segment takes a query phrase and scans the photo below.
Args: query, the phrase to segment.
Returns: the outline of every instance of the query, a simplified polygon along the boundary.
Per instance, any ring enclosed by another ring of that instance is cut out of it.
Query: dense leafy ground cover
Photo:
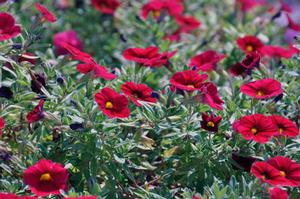
[[[300,116],[300,85],[299,80],[300,64],[298,35],[300,30],[299,1],[229,0],[60,0],[46,0],[38,2],[31,0],[0,0],[0,199],[25,198],[114,198],[180,198],[197,199],[248,198],[295,199],[300,198],[300,142],[298,129]]]

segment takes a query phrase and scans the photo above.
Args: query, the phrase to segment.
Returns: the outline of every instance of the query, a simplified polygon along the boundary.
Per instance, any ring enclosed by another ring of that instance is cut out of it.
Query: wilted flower
[[[10,87],[5,86],[1,86],[0,89],[0,97],[6,98],[7,99],[11,99],[13,97],[13,93],[10,88]]]
[[[242,156],[235,152],[233,152],[231,157],[233,161],[245,171],[248,172],[250,172],[251,167],[254,162],[258,160],[259,159],[249,156]]]
[[[220,97],[218,93],[218,91],[216,85],[211,82],[207,82],[206,84],[205,82],[200,91],[201,91],[197,98],[200,102],[208,105],[212,108],[219,110],[223,110],[223,106],[224,102]]]
[[[42,87],[46,87],[46,78],[44,73],[30,73],[32,79],[31,82],[31,87],[32,91],[37,93],[41,93],[42,91],[41,92]]]
[[[28,124],[30,124],[34,122],[36,122],[44,118],[45,116],[45,114],[43,110],[44,102],[44,100],[40,100],[38,105],[34,107],[33,111],[29,112],[27,115],[27,120]]]
[[[0,117],[0,138],[2,135],[2,131],[5,126],[5,120],[4,119]]]
[[[24,171],[24,176],[23,174],[24,182],[25,184],[29,185],[31,191],[38,196],[47,196],[51,194],[54,195],[59,195],[61,190],[67,191],[68,171],[61,164],[52,162],[53,161],[49,160],[43,159],[38,161],[35,165],[31,166]]]

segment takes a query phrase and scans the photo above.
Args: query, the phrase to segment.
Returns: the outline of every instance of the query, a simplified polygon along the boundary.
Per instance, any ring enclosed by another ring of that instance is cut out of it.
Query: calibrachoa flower
[[[209,72],[215,69],[216,68],[216,64],[223,59],[224,59],[225,55],[217,53],[216,51],[212,50],[208,50],[191,58],[189,65],[191,67],[196,67],[197,70],[200,70],[205,72],[207,71]]]
[[[151,0],[143,6],[141,12],[142,17],[146,20],[150,12],[151,13],[152,13],[155,19],[158,19],[161,15],[166,13],[172,16],[176,16],[174,17],[181,15],[184,9],[183,5],[180,2],[172,0]]]
[[[2,135],[2,131],[5,126],[5,120],[4,119],[0,117],[0,138]]]
[[[0,193],[0,199],[37,199],[37,197],[33,196],[18,196],[14,194],[10,193]]]
[[[45,116],[45,114],[43,110],[44,102],[44,100],[40,100],[38,105],[34,107],[33,111],[29,112],[27,115],[27,122],[30,124],[34,122],[36,122],[44,118]]]
[[[209,114],[203,113],[202,114],[202,121],[200,122],[201,126],[201,128],[202,128],[208,131],[213,132],[217,132],[218,130],[218,126],[220,122],[222,119],[222,117],[220,116],[216,116],[213,114],[207,115]]]
[[[89,53],[81,52],[80,50],[65,42],[61,44],[63,48],[65,48],[71,55],[73,59],[83,62],[83,63],[77,65],[76,69],[81,73],[86,74],[92,72],[92,75],[96,78],[101,77],[105,79],[106,80],[111,80],[117,77],[115,76],[117,75],[108,72],[106,68],[105,67],[100,65],[95,62],[91,55],[87,54]]]
[[[174,74],[170,80],[170,84],[176,88],[182,90],[189,91],[193,91],[200,90],[202,87],[204,82],[207,78],[208,76],[205,74],[201,74],[201,75],[196,71],[191,70],[187,70],[185,71],[177,72]]]
[[[276,126],[270,117],[265,116],[261,114],[255,114],[251,115],[245,116],[241,118],[233,123],[233,129],[237,132],[241,134],[246,140],[254,140],[254,141],[262,144],[268,142],[268,141],[273,135],[277,134],[277,130],[278,131]]]
[[[274,187],[270,189],[269,192],[269,199],[288,199],[288,193],[284,190],[281,189],[277,187]]]
[[[251,168],[251,172],[256,178],[260,179],[264,182],[268,183],[272,185],[279,185],[285,182],[285,179],[281,176],[280,171],[275,168],[269,164],[265,162],[254,162]]]
[[[254,162],[258,160],[259,159],[249,156],[242,156],[235,152],[233,152],[231,157],[234,162],[240,167],[243,168],[244,171],[249,172],[250,172],[251,167]],[[236,168],[236,166],[233,167]]]
[[[291,137],[295,137],[299,134],[299,130],[296,125],[295,123],[288,119],[279,115],[274,115],[270,116],[274,123],[277,127],[277,135],[281,135]]]
[[[191,198],[194,199],[202,199],[201,196],[197,195],[195,195]]]
[[[38,93],[42,93],[42,87],[46,87],[46,77],[44,73],[30,73],[31,79],[32,79],[31,82],[31,87],[32,91]]]
[[[184,16],[180,15],[175,17],[176,21],[179,26],[180,32],[187,32],[187,33],[192,31],[200,27],[201,23],[201,22],[192,16]]]
[[[17,36],[21,33],[21,28],[20,26],[15,24],[15,20],[11,14],[4,12],[0,12],[0,41],[8,40],[9,39],[13,38]]]
[[[23,175],[24,183],[28,185],[29,185],[31,191],[38,196],[46,196],[51,194],[54,195],[59,195],[61,190],[67,191],[67,187],[68,177],[69,177],[67,169],[64,168],[62,164],[52,162],[51,160],[50,160],[43,159],[38,161],[35,165],[31,166],[25,170]]]
[[[291,18],[289,14],[287,14],[288,23],[288,27],[293,30],[298,31],[300,31],[300,25],[299,25],[292,20],[294,19]]]
[[[159,49],[157,47],[151,46],[150,47],[144,48],[130,48],[126,49],[123,53],[123,57],[127,60],[142,64],[145,66],[156,67],[164,65],[166,65],[171,57],[176,53],[176,51],[159,53]]]
[[[244,84],[240,87],[240,91],[245,94],[251,97],[258,99],[268,99],[279,95],[283,93],[280,82],[271,78],[265,78],[267,79],[263,79],[259,80]]]
[[[281,176],[286,180],[282,183],[279,185],[288,186],[296,186],[294,187],[300,186],[300,164],[288,158],[282,156],[278,156],[268,160],[267,163],[269,164],[279,171]]]
[[[54,35],[53,39],[54,45],[56,49],[56,54],[59,55],[63,55],[68,53],[68,49],[67,51],[61,44],[65,42],[71,45],[79,50],[82,50],[83,46],[83,45],[79,38],[77,34],[74,30],[69,30],[67,31],[61,32]]]
[[[233,76],[240,76],[245,77],[247,74],[248,69],[243,66],[240,62],[238,62],[234,64],[229,67],[228,70],[229,74]]]
[[[27,52],[26,52],[22,54],[18,57],[18,62],[20,63],[24,62],[28,62],[32,64],[33,65],[37,64],[36,63],[36,58],[33,53]]]
[[[223,106],[224,102],[219,96],[218,91],[216,85],[211,82],[206,82],[208,83],[204,83],[204,84],[200,90],[201,91],[199,95],[197,97],[200,102],[208,105],[212,108],[219,110],[223,110],[222,104]]]
[[[36,3],[35,6],[35,8],[39,11],[43,18],[45,20],[51,23],[56,22],[57,20],[55,15],[46,8],[46,7],[39,3]]]
[[[93,77],[98,78],[100,77],[106,80],[111,80],[116,78],[116,75],[112,73],[109,73],[105,67],[97,64],[98,63],[90,62],[92,63],[88,63],[78,64],[76,68],[77,70],[78,71],[83,74],[87,74],[91,72],[92,72]]]
[[[96,9],[102,13],[107,14],[109,14],[113,15],[114,13],[121,4],[120,4],[119,0],[91,0],[92,6]]]
[[[104,115],[108,116],[110,118],[125,118],[129,117],[130,113],[130,109],[128,107],[128,101],[126,97],[125,96],[118,93],[112,89],[107,87],[105,88],[104,88],[99,92],[95,94],[95,100],[98,105],[100,110],[102,111]]]
[[[138,106],[143,106],[137,101],[144,101],[154,103],[156,102],[156,98],[153,98],[152,95],[152,89],[146,85],[144,84],[137,84],[133,82],[127,82],[121,86],[121,89],[124,94],[129,97],[132,102]]]
[[[240,49],[244,52],[247,53],[251,53],[255,51],[259,51],[264,45],[262,41],[256,37],[251,35],[246,35],[248,36],[238,38],[237,40],[237,44]]]
[[[284,48],[280,46],[276,46],[266,45],[267,46],[263,46],[260,50],[260,53],[265,56],[273,57],[284,58],[288,59],[292,57],[295,54],[299,52],[294,48],[288,47],[289,48]]]

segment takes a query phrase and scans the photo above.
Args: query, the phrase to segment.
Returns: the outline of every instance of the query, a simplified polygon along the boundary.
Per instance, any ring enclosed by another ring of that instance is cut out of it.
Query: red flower
[[[293,57],[294,54],[299,53],[297,52],[299,51],[292,47],[286,48],[284,48],[280,46],[276,46],[266,45],[267,46],[263,46],[260,50],[260,53],[264,56],[274,57],[283,58],[289,59],[289,58]]]
[[[191,70],[185,70],[187,71],[177,72],[175,73],[170,80],[170,84],[178,89],[188,91],[193,91],[200,90],[202,87],[204,82],[207,78],[208,76],[205,74],[201,74],[201,76],[198,72]]]
[[[294,22],[293,19],[288,15],[290,14],[287,14],[288,24],[289,28],[295,30],[296,31],[300,31],[300,25]]]
[[[248,156],[242,156],[237,153],[233,152],[231,157],[234,162],[240,167],[243,168],[244,171],[249,172],[250,172],[251,167],[254,162],[258,160],[258,159],[255,158],[250,156],[246,157]],[[234,164],[234,169],[238,168],[235,165]]]
[[[299,131],[295,123],[294,123],[290,120],[284,117],[278,115],[274,115],[270,117],[276,125],[278,130],[277,131],[277,135],[282,135],[290,137],[297,137],[299,133]]]
[[[62,198],[65,199],[97,199],[97,197],[95,196],[81,196],[79,197],[78,197],[74,198],[76,197],[72,197]]]
[[[244,52],[247,53],[251,53],[255,51],[259,51],[264,45],[261,40],[254,36],[249,35],[247,36],[238,38],[237,40],[237,44],[240,49]]]
[[[41,4],[40,3],[36,3],[35,6],[35,7],[40,13],[44,19],[45,20],[52,23],[57,21],[56,16],[45,7]]]
[[[110,88],[106,87],[107,88],[104,88],[99,92],[95,94],[95,100],[98,105],[100,110],[102,111],[104,115],[108,116],[110,118],[125,118],[129,117],[130,113],[130,109],[128,107],[128,102],[127,98],[123,95],[117,93],[117,92]]]
[[[0,3],[4,3],[8,0],[0,0]]]
[[[51,160],[47,160],[43,159],[38,161],[35,165],[31,166],[25,170],[23,175],[24,183],[28,185],[29,185],[30,188],[32,192],[38,196],[46,196],[51,194],[55,195],[59,195],[60,194],[60,190],[62,190],[66,191],[67,189],[68,175],[68,171],[61,164],[52,162]]]
[[[241,76],[245,77],[247,74],[247,68],[246,68],[239,62],[237,63],[236,63],[232,65],[228,68],[228,72],[233,76]]]
[[[207,115],[209,114],[203,113],[202,114],[202,121],[200,122],[201,126],[201,128],[202,128],[208,131],[213,132],[217,132],[218,130],[218,125],[222,119],[222,117],[220,116],[216,116],[213,114]]]
[[[92,5],[99,11],[105,14],[109,14],[113,15],[114,13],[121,4],[120,3],[118,0],[91,0]]]
[[[236,2],[240,8],[243,12],[247,12],[253,9],[258,6],[260,6],[266,3],[265,2],[264,0],[249,0],[251,1],[247,0],[236,0]]]
[[[300,186],[300,164],[299,164],[292,160],[288,158],[282,156],[278,156],[268,160],[267,163],[269,164],[279,171],[281,176],[285,179],[285,182],[280,184],[280,185],[287,186],[296,186],[294,187]]]
[[[194,199],[202,199],[201,196],[197,195],[195,195],[191,198]]]
[[[201,92],[197,97],[199,101],[210,106],[212,108],[219,110],[223,110],[222,104],[223,106],[224,102],[219,96],[217,88],[212,82],[206,82],[208,83],[204,83],[203,87],[201,88]]]
[[[121,86],[121,88],[122,92],[132,100],[132,102],[138,106],[143,106],[137,101],[144,101],[154,103],[156,102],[156,98],[153,98],[152,95],[152,89],[147,86],[148,85],[142,84],[137,84],[133,82],[127,82]]]
[[[116,78],[117,76],[114,74],[108,72],[106,68],[100,65],[90,62],[92,63],[88,63],[78,64],[77,67],[77,71],[81,72],[79,73],[87,74],[91,72],[95,78],[99,78],[100,77],[105,79],[106,80],[111,80]]]
[[[69,44],[69,43],[64,42],[60,45],[64,48],[71,54],[73,59],[75,60],[82,61],[80,62],[86,63],[95,62],[91,55],[90,55],[87,53],[83,52]]]
[[[166,13],[172,16],[177,16],[181,15],[184,9],[184,6],[180,2],[172,0],[152,0],[146,4],[142,7],[141,14],[144,19],[148,19],[147,18],[150,12],[152,13],[155,19],[157,19],[162,15],[160,14]]]
[[[269,164],[265,162],[254,162],[251,168],[251,172],[255,177],[260,179],[264,182],[268,183],[272,185],[279,185],[286,181],[285,180],[280,174],[280,171],[279,171],[275,168]]]
[[[68,49],[67,51],[62,45],[63,42],[67,43],[76,48],[79,50],[82,50],[83,46],[83,45],[79,38],[77,34],[74,30],[69,30],[67,31],[61,32],[54,35],[53,39],[55,48],[56,48],[56,53],[59,55],[64,55],[68,53]]]
[[[246,57],[242,60],[241,64],[244,68],[248,69],[252,69],[258,67],[260,62],[260,58],[261,58],[258,52],[256,51],[251,53],[250,53],[246,55]]]
[[[254,115],[245,116],[241,118],[233,123],[233,129],[237,132],[241,134],[246,140],[254,140],[254,141],[262,144],[268,142],[271,136],[275,135],[277,132],[277,128],[270,117],[265,116],[261,114],[252,114]]]
[[[201,22],[195,18],[191,16],[184,16],[180,15],[176,17],[176,21],[179,26],[180,31],[183,32],[190,32],[198,28],[201,24]]]
[[[273,187],[275,188],[271,188],[269,192],[269,199],[288,199],[288,193],[284,190],[281,189],[277,187]]]
[[[33,196],[18,196],[14,194],[10,193],[0,193],[0,199],[37,199],[37,197]]]
[[[12,15],[8,14],[10,13],[0,12],[0,41],[2,41],[10,39],[15,37],[21,33],[21,28],[20,26],[15,24],[15,20]]]
[[[189,65],[191,67],[196,67],[197,70],[200,70],[205,72],[207,71],[209,72],[215,69],[216,68],[216,64],[220,61],[225,57],[225,55],[217,53],[216,51],[212,50],[208,50],[191,58]]]
[[[142,64],[146,66],[156,67],[167,64],[167,63],[172,56],[176,53],[176,51],[159,53],[159,49],[157,47],[149,46],[151,47],[143,48],[130,48],[126,49],[123,53],[124,58],[127,60],[134,61],[138,63]]]
[[[0,117],[0,138],[2,135],[2,131],[5,126],[5,120],[4,119]]]
[[[248,83],[244,84],[240,87],[240,91],[245,94],[251,97],[253,97],[257,99],[266,99],[274,97],[279,95],[283,93],[280,82],[270,78],[265,78],[267,79],[263,79]]]
[[[36,122],[44,118],[45,116],[45,114],[43,110],[44,102],[44,100],[40,100],[38,105],[32,110],[34,111],[29,112],[27,115],[27,120],[28,124],[30,124],[34,122]]]

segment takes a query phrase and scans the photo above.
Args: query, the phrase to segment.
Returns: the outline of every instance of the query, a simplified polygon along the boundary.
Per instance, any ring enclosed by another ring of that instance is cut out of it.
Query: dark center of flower
[[[215,126],[214,122],[210,121],[207,123],[208,128],[209,127],[214,127]]]
[[[286,173],[284,171],[280,171],[280,175],[283,177],[286,177]]]
[[[258,91],[257,92],[257,96],[263,96],[264,94],[265,93],[261,90],[260,90]]]
[[[256,129],[258,128],[255,127],[251,128],[251,132],[255,135],[256,135],[258,130]]]
[[[105,103],[105,108],[110,109],[114,108],[113,107],[113,106],[112,102],[108,101]]]
[[[40,181],[51,181],[52,179],[51,175],[49,174],[51,173],[45,173],[40,176]]]
[[[246,47],[246,51],[249,52],[253,52],[254,49],[252,45],[247,45]]]

